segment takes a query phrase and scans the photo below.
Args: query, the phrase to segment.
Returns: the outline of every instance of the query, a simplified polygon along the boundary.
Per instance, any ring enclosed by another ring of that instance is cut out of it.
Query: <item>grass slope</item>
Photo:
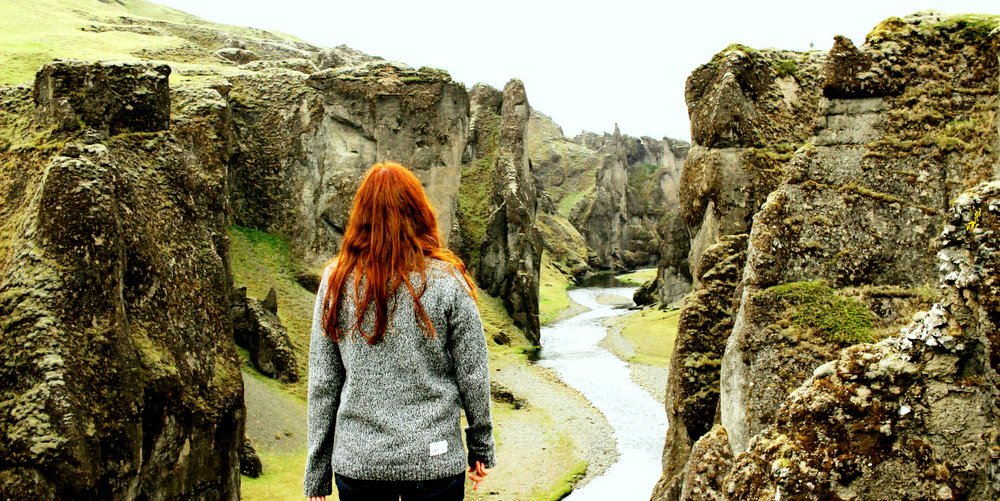
[[[0,0],[0,85],[17,85],[32,81],[39,66],[56,58],[88,60],[153,61],[168,62],[175,69],[220,68],[233,66],[211,54],[214,49],[206,40],[214,38],[209,33],[215,32],[220,38],[227,33],[274,41],[295,42],[295,37],[255,29],[211,23],[177,10],[141,0],[124,0],[117,2],[58,0],[39,0],[31,2]],[[176,24],[173,30],[165,27],[122,24],[120,17]],[[188,79],[175,72],[171,77],[171,84]]]
[[[657,308],[648,308],[629,315],[623,322],[621,334],[632,346],[636,353],[628,361],[660,367],[668,367],[677,332],[680,310],[664,311]]]

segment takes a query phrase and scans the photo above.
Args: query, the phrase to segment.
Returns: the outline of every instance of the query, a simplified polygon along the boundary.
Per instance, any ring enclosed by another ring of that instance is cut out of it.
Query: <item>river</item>
[[[663,406],[648,393],[631,380],[628,365],[598,344],[608,334],[603,320],[628,313],[627,309],[606,304],[598,299],[604,296],[613,296],[630,300],[635,288],[583,288],[570,290],[569,295],[577,303],[590,310],[542,328],[541,333],[542,350],[538,364],[551,369],[570,386],[578,390],[603,413],[612,427],[619,458],[606,472],[570,494],[566,499],[573,501],[600,500],[648,500],[654,486],[661,474],[661,457],[667,424]]]

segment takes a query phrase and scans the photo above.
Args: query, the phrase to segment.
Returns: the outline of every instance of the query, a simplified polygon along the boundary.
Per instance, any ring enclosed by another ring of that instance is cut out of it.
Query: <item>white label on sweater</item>
[[[440,455],[446,453],[448,449],[448,442],[445,440],[441,441],[435,442],[429,444],[429,456],[435,456]]]

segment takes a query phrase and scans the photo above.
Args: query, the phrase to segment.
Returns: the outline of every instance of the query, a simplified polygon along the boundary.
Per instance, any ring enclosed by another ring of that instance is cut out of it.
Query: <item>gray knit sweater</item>
[[[437,333],[432,340],[418,327],[411,293],[401,285],[390,305],[389,327],[382,342],[372,346],[359,338],[346,338],[336,343],[324,335],[321,319],[330,266],[324,271],[315,306],[309,359],[308,400],[308,453],[304,482],[305,496],[330,495],[333,470],[349,478],[372,480],[428,480],[458,474],[478,459],[491,468],[495,463],[490,404],[488,361],[484,332],[476,305],[459,277],[448,272],[450,264],[430,259],[426,268],[427,285],[421,302]],[[341,300],[340,324],[349,334],[358,310],[349,287]],[[465,428],[468,454],[462,448],[460,417],[463,408],[469,425]],[[374,308],[369,309],[362,325],[370,333],[374,322]],[[421,284],[419,274],[409,275],[418,291]]]

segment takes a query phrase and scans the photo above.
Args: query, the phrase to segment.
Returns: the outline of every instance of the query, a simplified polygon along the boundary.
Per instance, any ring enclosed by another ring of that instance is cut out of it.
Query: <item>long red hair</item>
[[[370,344],[376,344],[384,338],[389,318],[388,301],[403,284],[412,296],[418,323],[427,336],[434,337],[436,331],[421,303],[421,297],[426,287],[426,258],[434,258],[451,264],[465,282],[471,295],[475,299],[475,288],[463,262],[449,250],[442,247],[435,214],[419,181],[408,169],[397,163],[384,162],[373,165],[366,174],[355,196],[346,232],[329,279],[324,304],[323,326],[327,335],[338,342],[346,335],[338,323],[342,295],[351,287],[357,307],[352,331],[358,333]],[[362,327],[362,320],[370,307],[374,307],[375,321],[373,331],[365,333]],[[419,273],[421,277],[419,291],[408,277],[413,272]],[[345,284],[354,270],[352,284]]]

